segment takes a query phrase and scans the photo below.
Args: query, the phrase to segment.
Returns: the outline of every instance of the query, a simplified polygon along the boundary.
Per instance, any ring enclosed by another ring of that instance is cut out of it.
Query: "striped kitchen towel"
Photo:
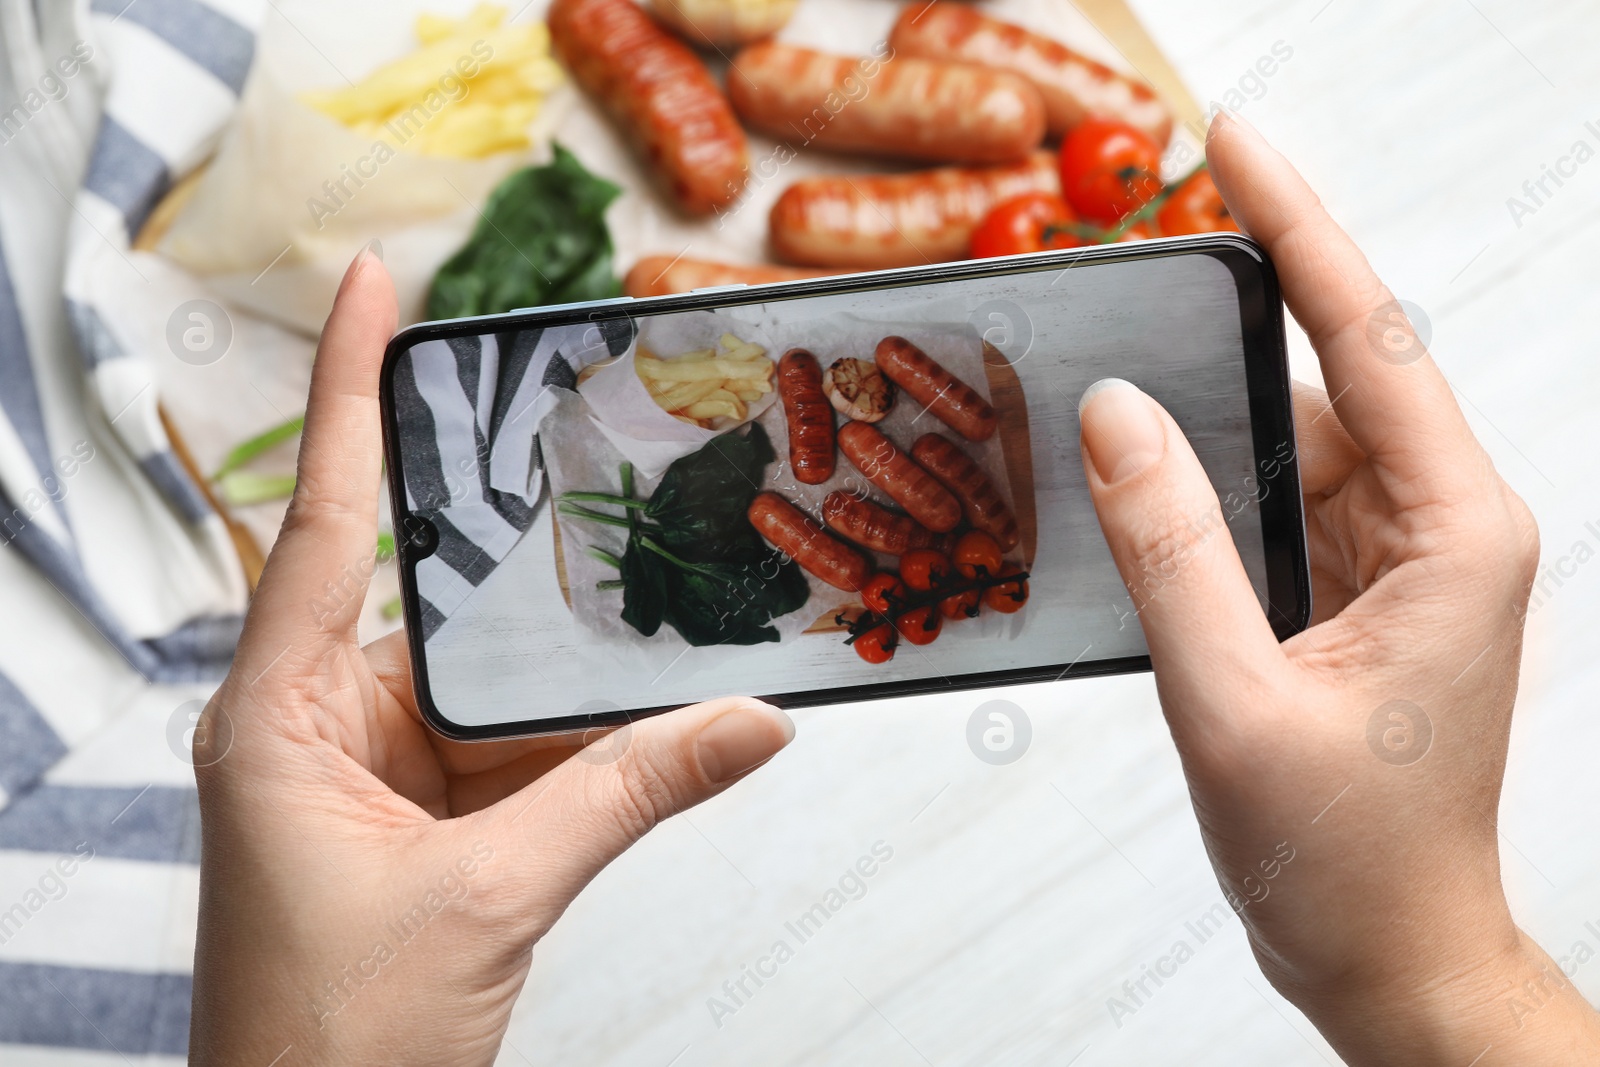
[[[0,998],[0,1062],[23,1064],[179,1063],[185,1054],[197,887],[198,826],[186,735],[208,691],[229,661],[245,604],[246,588],[224,526],[176,458],[158,411],[156,352],[128,332],[105,298],[109,292],[156,306],[165,298],[149,260],[131,251],[132,238],[172,183],[209,154],[237,99],[252,59],[260,0],[0,0],[0,531]]]

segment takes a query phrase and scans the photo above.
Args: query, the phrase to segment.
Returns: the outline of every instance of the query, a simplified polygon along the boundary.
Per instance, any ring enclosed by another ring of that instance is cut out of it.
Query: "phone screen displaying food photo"
[[[1281,319],[1245,307],[1237,249],[1006,271],[934,281],[877,280],[850,290],[793,296],[759,290],[701,296],[692,310],[585,312],[539,326],[494,319],[491,333],[442,326],[398,341],[385,372],[392,472],[414,654],[433,715],[464,734],[510,723],[641,713],[735,692],[798,702],[1062,674],[1096,664],[1128,668],[1146,653],[1137,611],[1172,575],[1159,566],[1131,594],[1111,562],[1086,488],[1079,444],[1078,397],[1098,378],[1127,377],[1164,404],[1187,434],[1220,493],[1216,528],[1196,536],[1230,535],[1265,605],[1272,593],[1263,513],[1266,462],[1293,465],[1286,414],[1274,440],[1255,429],[1246,332],[1265,330],[1281,369]]]

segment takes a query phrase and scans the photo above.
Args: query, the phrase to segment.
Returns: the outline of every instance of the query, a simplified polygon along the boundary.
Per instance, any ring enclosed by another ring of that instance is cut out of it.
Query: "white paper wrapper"
[[[160,252],[206,279],[209,287],[231,302],[312,336],[320,331],[345,268],[356,251],[376,237],[384,244],[385,262],[397,285],[401,322],[421,320],[427,289],[439,264],[465,242],[491,189],[515,168],[550,158],[545,139],[561,120],[575,91],[566,85],[547,98],[529,135],[538,149],[477,159],[440,158],[399,149],[385,159],[373,136],[354,131],[300,101],[300,93],[343,85],[341,74],[313,52],[292,20],[299,16],[271,4],[263,19],[254,63],[235,118],[215,156],[159,246]],[[339,64],[352,79],[417,47],[409,28],[422,0],[382,5],[366,2],[316,6],[315,24],[326,39],[350,43]]]
[[[780,355],[766,331],[746,320],[718,312],[702,311],[640,320],[640,332],[633,345],[614,362],[603,367],[578,388],[604,438],[646,477],[656,477],[677,459],[694,452],[719,435],[760,417],[777,399],[776,390],[748,404],[746,419],[719,418],[710,430],[686,423],[665,412],[648,392],[633,363],[640,344],[663,359],[699,349],[714,348],[725,332],[765,348],[773,361]]]

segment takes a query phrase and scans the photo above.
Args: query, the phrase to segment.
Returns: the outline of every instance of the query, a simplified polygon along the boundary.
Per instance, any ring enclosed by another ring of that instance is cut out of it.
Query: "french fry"
[[[702,400],[682,409],[682,413],[693,419],[709,419],[721,416],[737,419],[742,418],[734,403],[724,400]]]
[[[744,379],[767,378],[772,372],[770,361],[764,366],[748,361],[717,358],[680,363],[676,360],[660,360],[641,371],[662,380],[681,381],[740,378]]]
[[[666,410],[675,411],[706,398],[719,390],[720,382],[712,381],[688,382],[671,387],[656,395],[657,403]]]

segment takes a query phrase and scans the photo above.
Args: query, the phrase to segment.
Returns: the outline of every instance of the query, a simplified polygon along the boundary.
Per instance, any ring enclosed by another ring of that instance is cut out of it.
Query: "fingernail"
[[[1106,378],[1093,383],[1080,398],[1079,411],[1083,443],[1101,479],[1108,487],[1140,474],[1160,459],[1165,451],[1165,427],[1153,400],[1131,383],[1117,378]]]
[[[708,780],[719,783],[729,780],[768,760],[790,742],[796,733],[793,722],[783,711],[765,704],[753,703],[718,716],[700,730],[697,743],[697,757]]]
[[[380,239],[374,238],[364,247],[364,252],[372,256],[381,262],[384,258],[382,245]]]

